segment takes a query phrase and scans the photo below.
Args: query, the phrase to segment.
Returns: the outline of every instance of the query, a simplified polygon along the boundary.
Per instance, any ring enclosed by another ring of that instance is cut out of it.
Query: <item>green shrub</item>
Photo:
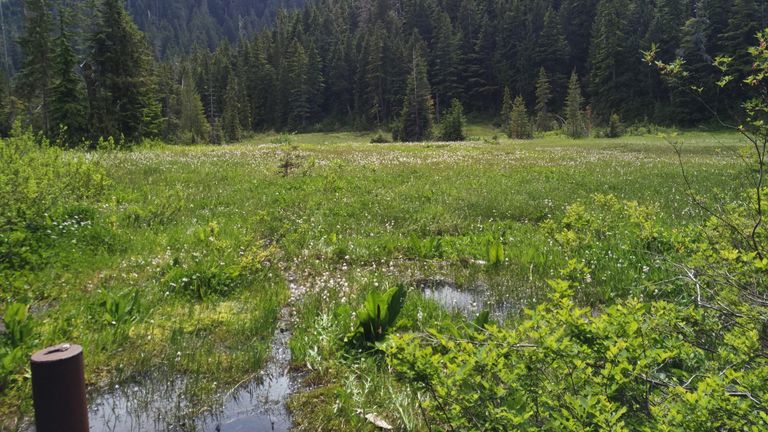
[[[73,208],[84,208],[92,206],[101,198],[110,185],[103,168],[82,153],[51,147],[44,138],[38,139],[28,131],[23,131],[17,123],[11,138],[0,140],[0,200],[3,204],[0,208],[0,272],[5,268],[17,269],[33,265],[40,256],[43,249],[39,244],[49,239],[45,231],[58,222],[64,222]]]
[[[384,347],[389,366],[420,393],[428,396],[423,403],[425,419],[436,430],[615,430],[620,431],[643,430],[763,430],[768,428],[768,416],[762,405],[768,395],[768,334],[766,330],[768,273],[768,261],[759,250],[768,242],[768,230],[755,222],[757,191],[750,191],[742,204],[725,207],[726,217],[713,217],[701,226],[678,230],[663,228],[655,220],[657,210],[607,196],[597,196],[589,206],[577,203],[569,207],[561,220],[546,223],[567,261],[561,274],[570,280],[552,280],[549,300],[528,312],[515,326],[501,328],[489,323],[482,327],[468,323],[453,330],[403,334],[391,337]],[[599,280],[607,273],[624,286],[606,282],[607,292],[585,280],[585,274]],[[584,305],[597,299],[601,306]],[[654,266],[658,269],[644,271],[642,266]]]
[[[528,139],[532,138],[532,125],[529,118],[524,101],[522,96],[517,96],[515,99],[510,116],[509,127],[507,133],[510,138],[515,139]]]
[[[372,291],[367,294],[363,307],[357,313],[357,326],[348,339],[358,346],[363,346],[370,345],[383,340],[395,323],[404,304],[407,291],[405,287],[401,285],[387,291],[382,294],[376,291]]]
[[[451,107],[449,111],[444,117],[440,125],[440,130],[439,139],[443,141],[461,141],[465,140],[464,127],[465,120],[461,103],[456,98],[451,102]]]

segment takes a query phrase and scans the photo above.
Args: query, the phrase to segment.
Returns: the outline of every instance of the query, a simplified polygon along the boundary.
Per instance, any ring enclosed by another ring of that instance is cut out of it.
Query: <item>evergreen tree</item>
[[[86,120],[87,104],[84,96],[82,78],[74,71],[78,64],[70,39],[66,24],[66,10],[60,10],[60,26],[59,35],[55,41],[56,48],[54,73],[56,81],[52,89],[51,110],[51,122],[53,128],[59,128],[61,132],[59,139],[62,144],[71,147],[81,144],[87,133],[87,124]]]
[[[321,108],[323,105],[324,89],[325,83],[322,70],[323,66],[321,58],[315,44],[311,43],[307,52],[307,75],[306,88],[308,104],[308,118],[315,121],[320,119],[322,113]]]
[[[91,102],[92,131],[98,136],[124,137],[129,143],[137,142],[146,137],[152,136],[159,114],[159,107],[154,98],[150,55],[144,37],[127,14],[121,0],[104,0],[99,9],[98,20],[90,40],[91,47],[90,51],[88,83]]]
[[[551,88],[547,74],[544,68],[541,68],[539,74],[536,87],[536,120],[535,124],[538,131],[550,131],[551,119],[549,108],[549,104],[552,99],[552,93]]]
[[[187,72],[184,76],[181,85],[179,101],[179,133],[182,142],[193,143],[201,143],[208,139],[210,132],[210,126],[206,118],[202,102],[195,86],[194,80],[191,73]],[[235,140],[239,139],[237,127],[235,127]],[[228,112],[225,116],[228,121],[232,121],[231,116]]]
[[[8,133],[10,130],[9,119],[10,115],[9,110],[9,85],[4,72],[0,71],[0,138],[7,137]]]
[[[459,73],[459,53],[460,35],[453,28],[449,16],[444,11],[436,12],[435,23],[435,39],[433,43],[433,48],[430,52],[431,56],[430,67],[430,74],[432,86],[438,106],[436,108],[436,113],[439,117],[442,109],[441,104],[448,108],[448,102],[460,96],[460,87],[458,83]]]
[[[363,81],[365,86],[363,99],[365,114],[364,116],[369,124],[374,124],[379,127],[385,118],[384,83],[385,79],[383,49],[384,45],[383,36],[384,30],[381,28],[376,28],[365,41],[365,58],[362,73],[364,74]]]
[[[50,106],[52,75],[53,41],[52,37],[53,23],[51,13],[51,5],[48,0],[25,0],[23,4],[24,10],[24,31],[18,42],[23,53],[22,66],[18,80],[18,90],[28,107],[27,114],[37,129],[48,135],[51,130],[50,113]]]
[[[412,48],[411,71],[408,81],[407,92],[401,114],[399,129],[395,135],[397,140],[409,142],[426,140],[430,138],[432,125],[432,104],[430,98],[430,91],[423,51],[423,44],[417,36],[411,44]]]
[[[623,111],[631,101],[630,90],[635,85],[633,73],[640,65],[637,53],[640,49],[633,50],[629,43],[631,37],[630,16],[630,6],[628,0],[601,0],[597,8],[597,13],[593,30],[593,39],[590,51],[589,93],[596,113],[599,118],[606,119],[613,112]]]
[[[294,41],[288,54],[287,63],[287,81],[288,113],[287,111],[288,120],[287,125],[294,130],[300,130],[306,127],[308,118],[310,113],[310,105],[308,87],[307,83],[308,79],[308,59],[305,50],[298,41]]]
[[[230,79],[228,80],[225,94],[223,114],[221,120],[221,125],[223,137],[226,142],[238,142],[241,138],[241,128],[239,113],[240,109],[240,105],[238,96],[239,92],[237,80],[234,75],[230,74]]]
[[[757,44],[757,33],[766,26],[766,16],[768,6],[764,0],[734,0],[730,12],[727,26],[719,37],[721,54],[733,57],[729,72],[736,74],[735,78],[740,82],[751,72],[753,59],[747,49]]]
[[[535,56],[536,60],[535,63],[547,71],[549,83],[552,88],[552,98],[551,102],[554,108],[560,107],[562,103],[567,85],[569,68],[569,48],[565,38],[559,17],[555,11],[550,8],[545,15],[543,23],[543,29],[537,41]]]
[[[718,97],[717,92],[712,83],[716,82],[716,70],[712,64],[713,60],[708,51],[709,42],[708,37],[708,31],[709,21],[703,1],[699,1],[696,6],[694,16],[687,21],[682,29],[681,46],[676,54],[685,61],[684,68],[693,80],[685,84],[690,88],[673,91],[674,116],[676,120],[684,124],[693,124],[710,119],[713,114],[703,106],[702,102],[716,112],[718,111]]]
[[[509,126],[510,117],[513,107],[514,102],[509,87],[505,87],[504,92],[502,103],[502,107],[500,115],[500,125],[503,130],[508,130]]]
[[[447,114],[444,117],[440,125],[440,140],[445,141],[462,141],[465,139],[464,126],[465,121],[463,111],[463,107],[458,99],[453,99],[451,103],[451,107]]]
[[[524,100],[522,96],[519,95],[515,98],[510,116],[509,125],[507,132],[508,136],[513,139],[528,139],[532,138],[532,127],[527,112]]]
[[[586,120],[582,110],[583,100],[580,83],[575,70],[571,76],[569,83],[568,91],[565,103],[565,124],[564,126],[566,135],[573,138],[580,138],[586,136],[587,132]]]
[[[568,65],[575,68],[578,73],[585,74],[587,70],[588,59],[591,42],[593,38],[592,32],[595,24],[595,11],[597,6],[598,0],[562,0],[559,11],[564,32],[570,51],[571,60]]]

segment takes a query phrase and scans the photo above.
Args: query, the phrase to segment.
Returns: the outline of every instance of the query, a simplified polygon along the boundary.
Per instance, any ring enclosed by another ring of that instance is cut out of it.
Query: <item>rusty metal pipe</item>
[[[36,432],[89,432],[84,373],[84,364],[82,347],[78,345],[63,344],[41,350],[31,356],[32,385],[35,414]]]

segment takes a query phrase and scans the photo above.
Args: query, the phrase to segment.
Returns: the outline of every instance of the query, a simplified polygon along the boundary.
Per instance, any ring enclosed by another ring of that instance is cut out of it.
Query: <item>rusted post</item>
[[[89,428],[85,388],[83,355],[81,346],[72,344],[64,344],[41,350],[31,356],[32,386],[36,425],[36,432],[88,432]]]

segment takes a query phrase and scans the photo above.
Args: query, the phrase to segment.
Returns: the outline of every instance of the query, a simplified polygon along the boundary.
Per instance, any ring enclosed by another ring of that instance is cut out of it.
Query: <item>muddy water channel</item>
[[[92,399],[89,412],[90,430],[94,432],[137,432],[141,431],[202,432],[290,431],[291,419],[286,407],[287,398],[298,388],[297,379],[289,373],[291,356],[289,348],[291,313],[301,288],[296,287],[295,278],[289,277],[292,293],[292,300],[282,311],[272,342],[270,355],[264,368],[258,375],[236,387],[225,396],[217,412],[200,414],[190,413],[189,403],[184,397],[185,379],[168,380],[167,377],[148,378],[136,383],[115,388]],[[480,281],[468,286],[462,286],[448,279],[433,278],[412,280],[411,285],[424,295],[449,311],[459,313],[472,320],[481,312],[487,310],[493,319],[502,321],[511,313],[518,312],[522,304],[496,292]]]
[[[184,431],[215,432],[258,431],[290,431],[291,423],[285,404],[294,387],[293,381],[289,372],[290,354],[288,344],[290,333],[281,320],[272,343],[271,354],[265,367],[258,377],[237,387],[224,398],[223,404],[217,412],[190,417],[187,403],[183,396],[184,380],[180,379],[165,384],[162,379],[156,381],[151,380],[138,384],[115,389],[92,401],[89,412],[90,430],[94,432]]]
[[[291,318],[294,304],[303,291],[295,282],[293,275],[287,275],[291,292],[291,301],[282,309],[271,345],[271,352],[263,369],[258,375],[244,382],[225,395],[218,411],[199,414],[191,413],[188,401],[183,397],[185,384],[184,378],[169,380],[165,376],[155,380],[146,379],[139,383],[116,388],[91,400],[89,411],[90,432],[241,432],[270,431],[285,432],[291,429],[291,419],[286,407],[287,400],[296,387],[296,381],[289,371],[291,356],[289,346]]]

